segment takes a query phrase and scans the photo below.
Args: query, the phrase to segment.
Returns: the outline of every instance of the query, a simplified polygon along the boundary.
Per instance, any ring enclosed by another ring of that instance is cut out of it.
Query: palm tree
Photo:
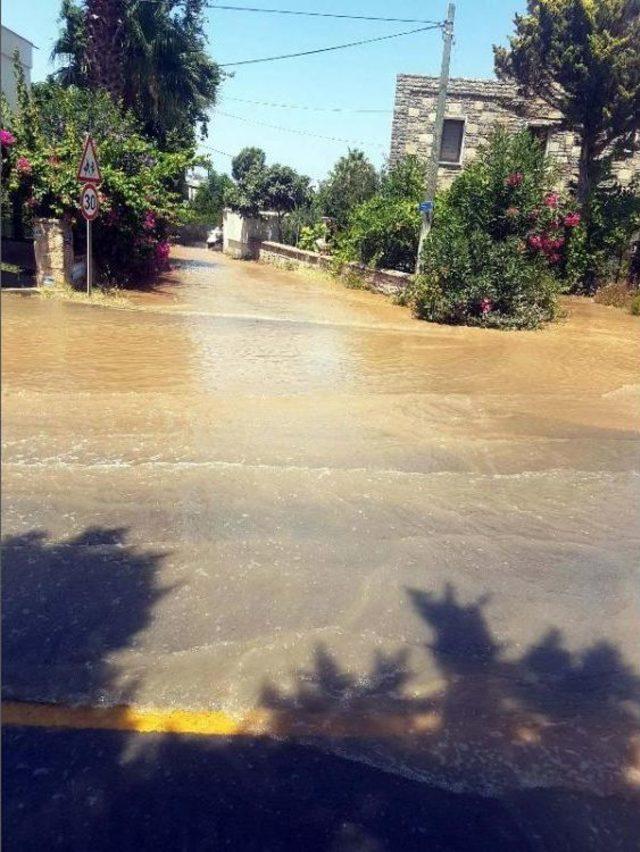
[[[85,6],[79,6],[72,0],[63,0],[61,13],[62,31],[53,49],[52,57],[63,63],[53,76],[63,85],[88,85],[106,88],[139,118],[145,132],[165,147],[171,148],[193,142],[197,125],[204,132],[207,122],[207,110],[214,104],[220,77],[218,66],[206,53],[206,39],[202,28],[203,0],[158,0],[152,3],[141,0],[85,0]],[[108,57],[108,62],[100,62],[100,56]],[[113,65],[118,67],[117,73],[112,73]]]
[[[89,86],[105,88],[117,102],[123,97],[125,76],[123,58],[125,54],[125,0],[86,0],[85,27],[86,35],[85,58]]]

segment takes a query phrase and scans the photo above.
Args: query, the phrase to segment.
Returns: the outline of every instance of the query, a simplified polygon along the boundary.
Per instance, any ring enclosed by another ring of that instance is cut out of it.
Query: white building
[[[32,56],[34,47],[33,43],[6,27],[2,24],[0,41],[1,53],[1,64],[0,71],[2,92],[6,97],[12,109],[16,107],[16,83],[14,69],[14,54],[17,49],[27,84],[30,85],[31,81]]]

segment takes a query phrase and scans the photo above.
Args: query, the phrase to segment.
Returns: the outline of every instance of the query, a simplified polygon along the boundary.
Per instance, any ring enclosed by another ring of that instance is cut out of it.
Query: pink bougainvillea
[[[555,208],[558,206],[559,198],[558,194],[554,193],[548,193],[544,199],[544,203],[547,207],[551,208]]]
[[[483,298],[480,303],[481,314],[485,315],[491,311],[493,304],[491,299],[487,298]]]
[[[156,226],[156,217],[152,211],[147,211],[143,224],[143,228],[148,231],[153,230]]]
[[[571,228],[575,227],[580,224],[581,218],[580,214],[578,212],[574,212],[567,215],[564,220],[565,227]]]
[[[160,241],[155,248],[155,256],[156,264],[159,270],[163,270],[167,269],[169,265],[170,245],[168,241]]]
[[[16,142],[15,136],[9,131],[5,129],[0,129],[0,142],[3,146],[8,147],[12,145]]]

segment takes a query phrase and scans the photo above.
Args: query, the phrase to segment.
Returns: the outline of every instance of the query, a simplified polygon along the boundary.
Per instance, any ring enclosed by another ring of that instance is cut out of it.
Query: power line
[[[344,112],[364,114],[391,114],[394,110],[386,109],[352,108],[348,107],[325,107],[260,101],[236,97],[225,96],[225,100],[275,108],[324,112]]]
[[[405,23],[434,24],[440,25],[439,21],[421,19],[371,16],[365,15],[357,15],[342,13],[332,13],[312,11],[292,10],[225,5],[213,3],[208,5],[207,8],[218,10],[273,14],[351,20],[382,22]]]
[[[217,153],[232,159],[236,156],[225,151],[218,149],[206,144],[201,142],[197,144],[199,147],[204,148],[215,153]]]
[[[368,145],[364,141],[324,135],[302,130],[295,129],[267,123],[222,111],[216,109],[214,115],[218,115],[252,124],[290,133],[312,137],[329,141],[361,145]],[[377,145],[375,146],[385,150],[383,146]]]
[[[334,51],[373,43],[441,28],[442,24],[437,24],[430,26],[422,27],[408,31],[347,43],[327,47],[281,55],[232,62],[218,63],[219,67],[224,67],[239,66],[280,60]]]

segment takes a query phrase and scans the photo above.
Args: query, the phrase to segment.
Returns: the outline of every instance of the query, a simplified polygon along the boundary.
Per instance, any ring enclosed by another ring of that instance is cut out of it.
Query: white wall
[[[2,91],[7,98],[11,107],[16,108],[16,84],[13,63],[13,55],[16,49],[18,50],[26,81],[29,86],[31,81],[32,56],[33,46],[28,40],[20,36],[2,25],[0,38],[1,52],[1,63],[0,70]]]

